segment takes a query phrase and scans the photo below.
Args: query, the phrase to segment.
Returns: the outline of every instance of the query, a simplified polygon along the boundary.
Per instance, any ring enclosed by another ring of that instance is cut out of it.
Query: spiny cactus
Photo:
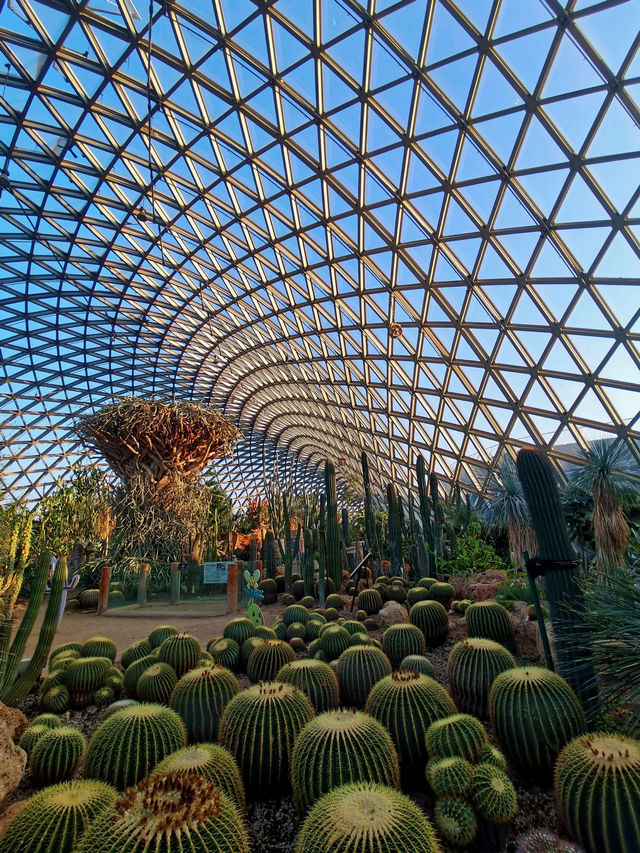
[[[92,701],[96,706],[102,707],[107,706],[113,702],[115,698],[115,694],[112,688],[106,685],[93,692]]]
[[[84,776],[97,779],[113,784],[119,791],[135,784],[147,775],[152,768],[167,755],[186,745],[186,732],[181,719],[174,711],[160,705],[135,703],[112,714],[100,724],[90,739],[84,765]]]
[[[451,584],[444,582],[438,582],[431,585],[428,591],[432,599],[441,603],[446,610],[450,609],[451,602],[455,594],[455,589]]]
[[[336,672],[340,689],[341,702],[345,706],[353,706],[360,707],[364,706],[372,688],[379,680],[391,673],[391,666],[387,657],[382,650],[370,646],[352,646],[345,650],[339,657]]]
[[[435,795],[443,797],[453,796],[461,799],[466,798],[471,789],[474,773],[474,768],[470,762],[460,756],[431,759],[426,766],[425,777]]]
[[[124,669],[128,668],[133,662],[149,655],[153,652],[153,647],[148,639],[142,639],[132,643],[122,652],[121,659],[121,664]]]
[[[393,669],[397,669],[404,658],[408,655],[423,655],[425,651],[425,641],[422,631],[414,625],[407,623],[398,623],[387,628],[382,635],[382,646],[383,650],[390,660]]]
[[[576,844],[561,838],[555,833],[545,828],[536,827],[518,839],[517,847],[515,853],[584,853],[584,849]]]
[[[256,637],[266,640],[267,639],[277,639],[276,633],[273,629],[263,625],[261,626],[257,626],[255,632]]]
[[[300,604],[292,604],[285,608],[282,618],[282,620],[287,627],[294,622],[306,624],[309,619],[309,612],[306,607]]]
[[[268,577],[259,582],[259,589],[264,593],[263,602],[261,602],[265,605],[273,604],[277,601],[278,587],[275,579]]]
[[[420,601],[430,600],[429,592],[421,586],[416,586],[408,590],[406,595],[407,603],[411,606]]]
[[[32,720],[30,725],[44,725],[51,729],[61,727],[61,722],[59,716],[53,713],[43,713],[38,715]]]
[[[80,654],[82,658],[93,657],[99,657],[108,658],[113,664],[116,654],[116,645],[109,637],[93,637],[86,641],[82,646],[80,650]]]
[[[73,698],[73,693],[83,693],[92,691],[102,686],[105,681],[110,668],[109,658],[93,657],[86,658],[82,657],[73,661],[66,669],[64,675],[66,684]]]
[[[169,774],[180,773],[195,773],[206,781],[211,782],[232,800],[243,814],[245,807],[245,796],[243,782],[237,765],[233,757],[227,749],[215,743],[205,742],[183,748],[169,755],[158,764],[151,775],[151,779]]]
[[[319,638],[320,629],[323,623],[321,623],[315,620],[310,620],[305,627],[306,629],[306,639],[309,641]]]
[[[40,708],[44,711],[55,713],[62,713],[68,709],[70,704],[70,695],[68,689],[63,685],[57,685],[48,690],[44,695],[40,697],[39,704]]]
[[[399,670],[411,670],[432,678],[435,678],[435,668],[428,658],[422,655],[408,655],[400,662]]]
[[[325,610],[325,617],[327,621],[333,622],[339,620],[339,613],[337,609],[328,606]]]
[[[487,744],[481,752],[478,758],[478,763],[484,763],[493,765],[506,772],[506,758],[502,752],[491,744]]]
[[[294,802],[299,812],[304,813],[323,795],[334,788],[352,782],[368,781],[398,787],[400,775],[397,754],[389,735],[382,725],[367,714],[345,710],[336,710],[326,712],[316,717],[307,724],[296,738],[291,760],[291,779]]]
[[[383,606],[383,601],[379,591],[375,589],[366,589],[361,591],[358,595],[357,603],[358,609],[363,610],[369,616],[377,614]]]
[[[63,655],[69,652],[77,652],[77,656],[80,656],[81,643],[74,641],[70,641],[56,646],[50,653],[48,662],[51,669],[52,663],[58,655]]]
[[[393,583],[387,587],[387,599],[399,603],[405,603],[407,595],[404,585],[397,583]]]
[[[310,658],[293,661],[284,665],[277,674],[276,681],[293,685],[304,692],[309,699],[317,714],[339,707],[340,697],[338,681],[336,675],[328,664]]]
[[[351,636],[348,631],[336,624],[330,624],[322,629],[319,637],[321,649],[325,652],[329,659],[333,659],[337,658],[350,646]]]
[[[431,825],[421,809],[406,796],[398,791],[375,783],[362,781],[338,787],[323,796],[311,809],[296,839],[295,853],[351,853],[356,850],[360,853],[395,853],[399,851],[410,851],[414,853],[440,853],[441,849]]]
[[[223,637],[233,639],[240,647],[250,637],[255,636],[255,627],[251,620],[246,617],[238,617],[227,622],[223,630]]]
[[[175,672],[170,665],[159,661],[146,669],[141,675],[137,682],[136,693],[139,700],[143,702],[148,702],[160,704],[167,704],[177,681],[177,677]]]
[[[493,728],[507,757],[518,767],[544,778],[551,775],[558,753],[573,738],[586,731],[585,716],[576,695],[565,680],[555,673],[539,667],[523,667],[509,670],[499,675],[494,681],[490,694],[490,715]]]
[[[382,679],[374,685],[370,693],[365,710],[381,722],[390,733],[400,756],[403,778],[422,773],[427,759],[427,753],[424,741],[424,734],[429,725],[436,720],[456,713],[456,707],[446,691],[435,680],[412,671],[399,671]]]
[[[149,634],[148,641],[152,647],[154,649],[158,648],[166,639],[177,634],[178,634],[178,629],[171,625],[160,625],[153,629]]]
[[[495,678],[501,673],[516,666],[514,656],[500,644],[491,640],[476,638],[470,638],[457,643],[450,652],[447,664],[447,671],[451,694],[461,711],[485,720],[489,718],[489,693]]]
[[[254,648],[264,643],[264,639],[257,636],[253,636],[244,641],[240,649],[239,664],[241,670],[245,671],[249,657]],[[275,633],[273,638],[275,639]]]
[[[352,635],[356,634],[360,634],[367,635],[367,630],[361,622],[353,619],[349,619],[342,622],[342,627],[346,630]]]
[[[105,719],[110,716],[114,713],[124,708],[137,704],[137,700],[129,699],[121,699],[115,701],[108,706],[103,712],[102,719]]]
[[[466,847],[472,844],[476,837],[478,829],[478,825],[476,815],[472,807],[467,803],[453,797],[443,797],[436,800],[434,808],[434,821],[443,839],[453,846],[458,847]]]
[[[574,738],[561,751],[555,766],[554,787],[558,811],[571,836],[575,838],[591,853],[636,853],[640,847],[640,741],[604,732]]]
[[[155,652],[150,655],[139,659],[130,664],[125,671],[123,676],[124,688],[127,694],[131,698],[135,698],[137,685],[139,678],[146,669],[159,661]]]
[[[488,744],[487,732],[481,722],[474,717],[466,714],[456,714],[436,721],[426,730],[425,741],[428,753],[433,758],[443,758],[451,756],[456,756],[464,758],[473,763],[477,762],[482,751]]]
[[[306,637],[306,627],[303,623],[293,622],[287,627],[287,639],[290,640],[296,638],[304,640]]]
[[[339,611],[343,610],[344,606],[344,602],[341,595],[337,593],[328,594],[325,600],[325,608],[331,608],[335,609]]]
[[[171,666],[179,677],[197,665],[201,655],[201,650],[199,642],[195,637],[187,633],[179,633],[164,640],[157,650],[158,660]]]
[[[226,707],[222,716],[219,732],[219,741],[235,758],[240,768],[246,786],[257,795],[270,795],[287,787],[290,756],[295,738],[306,724],[314,715],[313,707],[303,692],[288,684],[271,682],[264,684],[257,684],[237,694]]]
[[[271,681],[275,679],[279,671],[285,664],[296,660],[295,653],[289,644],[281,640],[266,640],[262,645],[254,649],[249,657],[246,670],[249,680],[253,683],[260,681]]]
[[[440,645],[446,641],[449,627],[449,621],[447,612],[441,603],[437,601],[429,600],[427,601],[419,601],[412,606],[409,612],[409,619],[412,625],[416,626],[422,632],[426,646],[432,648]]]
[[[86,748],[86,739],[80,731],[70,726],[66,726],[50,730],[38,740],[30,756],[30,768],[33,781],[37,786],[41,787],[68,780],[72,776],[82,757]]]
[[[225,707],[238,692],[239,688],[235,676],[227,669],[219,665],[215,665],[195,669],[185,674],[176,685],[171,698],[170,707],[179,714],[185,725],[190,742],[206,742],[215,740],[218,732],[219,722]]]
[[[84,837],[79,853],[146,853],[151,850],[166,853],[210,853],[249,853],[249,841],[242,817],[234,803],[212,783],[195,774],[172,773],[143,780],[138,787],[127,790],[122,800],[118,802],[115,814],[105,816],[95,822]]]
[[[481,601],[471,604],[465,611],[465,616],[469,637],[479,637],[492,640],[501,644],[511,652],[515,652],[515,640],[513,630],[507,610],[495,601]]]
[[[478,815],[490,823],[501,824],[510,822],[515,815],[517,808],[517,797],[512,783],[503,771],[494,766],[481,764],[476,766],[474,773],[472,789],[472,799]]]
[[[240,665],[240,649],[236,641],[231,638],[221,638],[209,643],[207,650],[216,663],[232,671],[237,671]]]
[[[9,823],[0,839],[0,853],[69,853],[75,851],[88,827],[103,814],[108,813],[113,809],[117,800],[117,792],[108,785],[98,782],[81,780],[62,783],[48,787],[31,797]]]
[[[40,738],[51,731],[51,727],[45,724],[33,723],[26,728],[20,738],[18,746],[29,756],[30,756]]]
[[[79,597],[80,605],[83,609],[96,609],[99,601],[99,589],[88,589],[81,592]]]
[[[46,675],[38,691],[39,695],[41,696],[48,692],[52,687],[65,683],[65,671],[67,667],[74,659],[70,658],[65,666],[60,667],[53,669],[50,673]]]

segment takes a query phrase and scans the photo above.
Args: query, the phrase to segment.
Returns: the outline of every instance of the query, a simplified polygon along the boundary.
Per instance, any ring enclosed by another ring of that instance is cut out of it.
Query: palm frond
[[[479,509],[479,515],[485,523],[507,529],[511,523],[526,525],[530,525],[530,516],[515,464],[511,456],[504,454],[500,459],[487,489],[487,494]]]
[[[600,439],[592,441],[586,448],[580,448],[580,466],[568,471],[569,482],[576,489],[590,494],[595,486],[620,498],[630,490],[636,493],[640,490],[640,468],[625,443],[617,439]]]

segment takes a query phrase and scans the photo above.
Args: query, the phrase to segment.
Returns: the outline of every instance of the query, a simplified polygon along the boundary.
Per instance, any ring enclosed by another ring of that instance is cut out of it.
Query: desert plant
[[[323,650],[330,660],[337,658],[350,646],[351,636],[347,631],[337,624],[332,624],[324,627],[321,631],[319,636],[320,642],[320,648]]]
[[[68,652],[78,652],[77,656],[80,656],[81,643],[74,641],[71,641],[64,643],[57,646],[52,649],[49,656],[49,666],[51,667],[53,662],[58,655],[63,655]]]
[[[481,601],[472,604],[465,610],[465,616],[469,637],[489,639],[499,643],[510,651],[515,653],[515,641],[513,629],[507,610],[501,605],[494,601]]]
[[[171,625],[160,625],[153,629],[149,634],[148,641],[152,647],[154,649],[158,648],[166,639],[177,634],[178,634],[178,629]]]
[[[110,668],[109,659],[100,657],[91,657],[74,659],[64,672],[64,682],[68,688],[73,699],[74,695],[90,694],[94,690],[103,686]]]
[[[149,655],[153,652],[153,647],[150,641],[146,639],[142,639],[132,643],[122,652],[121,659],[121,664],[124,669],[128,668],[133,662]]]
[[[62,725],[58,715],[51,713],[43,713],[38,715],[32,720],[30,725],[44,725],[50,728],[58,728]]]
[[[210,642],[207,648],[208,652],[216,663],[232,671],[236,671],[239,667],[240,663],[240,649],[236,641],[230,638],[222,638]]]
[[[435,795],[439,797],[446,797],[450,796],[462,799],[466,798],[471,789],[474,773],[473,765],[467,760],[460,756],[436,757],[427,762],[425,773],[425,777]]]
[[[435,678],[435,668],[428,658],[422,655],[408,655],[400,662],[399,670],[411,670],[432,678]]]
[[[288,626],[295,622],[306,624],[309,619],[309,612],[306,607],[300,604],[292,604],[287,607],[283,613],[282,620],[286,626]]]
[[[152,779],[170,774],[195,773],[206,781],[211,782],[232,800],[243,814],[245,807],[245,796],[243,782],[237,765],[232,755],[223,747],[215,743],[205,742],[183,748],[169,755],[156,766],[150,777]]]
[[[239,664],[241,670],[246,670],[247,663],[250,655],[253,650],[264,643],[264,639],[257,636],[253,636],[245,640],[240,649]],[[303,632],[304,630],[304,626],[302,626]]]
[[[49,689],[44,695],[40,697],[39,706],[43,711],[55,713],[62,713],[68,709],[70,704],[70,695],[68,690],[64,685],[60,684]]]
[[[82,646],[80,650],[81,657],[95,657],[108,658],[113,664],[116,654],[116,645],[110,638],[104,637],[93,637],[86,641]]]
[[[281,640],[266,640],[263,644],[255,648],[249,657],[247,664],[247,675],[252,684],[261,681],[271,681],[275,679],[279,671],[285,664],[296,660],[296,655],[289,644]]]
[[[451,584],[444,582],[438,582],[431,585],[428,591],[432,599],[440,603],[444,607],[447,612],[450,608],[451,602],[455,594],[455,589]]]
[[[473,808],[469,804],[454,797],[443,797],[437,799],[434,808],[434,823],[445,841],[456,847],[467,847],[473,843],[477,834],[478,827],[477,818]]]
[[[65,726],[58,728],[52,729],[39,739],[30,756],[30,770],[34,782],[39,788],[68,780],[73,774],[82,758],[86,748],[86,739],[80,731],[70,726]]]
[[[124,688],[127,694],[131,698],[135,698],[137,685],[139,679],[143,672],[149,667],[158,662],[157,654],[155,652],[142,658],[136,660],[126,668],[123,677]]]
[[[136,695],[140,701],[161,704],[167,704],[177,681],[176,673],[170,665],[159,661],[143,671],[136,685]]]
[[[472,763],[476,763],[482,751],[488,744],[487,732],[481,722],[473,716],[466,714],[457,714],[440,719],[431,724],[425,734],[425,741],[428,753],[431,758],[462,757]]]
[[[374,589],[367,589],[361,591],[358,595],[357,603],[358,609],[362,610],[369,616],[377,614],[383,606],[383,600],[378,590]]]
[[[238,692],[238,682],[229,670],[219,665],[214,665],[195,669],[185,674],[176,685],[171,698],[170,707],[179,714],[185,725],[190,742],[206,742],[215,740],[218,732],[219,722],[225,707]]]
[[[382,636],[382,646],[383,650],[390,660],[393,669],[397,669],[404,658],[408,655],[423,655],[425,651],[425,639],[421,629],[412,624],[406,623],[398,623],[391,626],[385,630]]]
[[[99,589],[85,589],[80,594],[79,599],[81,608],[89,610],[96,609],[99,601]]]
[[[478,763],[483,764],[491,764],[506,772],[506,759],[503,753],[498,749],[489,743],[482,750],[478,759]]]
[[[494,680],[502,672],[515,667],[516,663],[514,657],[500,643],[480,638],[470,638],[457,643],[450,652],[447,664],[447,670],[452,697],[462,711],[483,719],[489,719],[489,693]]]
[[[45,724],[34,723],[26,727],[19,740],[19,746],[29,757],[40,739],[51,730],[51,727]]]
[[[179,677],[197,665],[201,655],[201,650],[199,642],[195,637],[187,633],[179,633],[165,639],[157,650],[158,660],[171,666]]]
[[[571,842],[561,838],[554,832],[548,829],[538,827],[531,830],[519,838],[517,844],[516,853],[584,853],[583,848]]]
[[[423,600],[414,604],[409,611],[409,618],[411,623],[420,629],[423,635],[426,646],[432,648],[440,645],[446,641],[449,625],[448,613],[440,602],[432,600]]]
[[[345,706],[353,706],[360,707],[364,706],[373,685],[381,679],[391,673],[391,666],[387,657],[384,652],[374,647],[364,646],[353,646],[346,649],[339,657],[336,672],[340,689],[341,702]]]
[[[476,766],[474,773],[472,789],[472,799],[478,815],[488,822],[494,824],[505,824],[510,822],[515,815],[517,808],[517,797],[513,784],[503,771],[492,765],[481,764]]]
[[[250,637],[255,636],[255,627],[251,620],[246,617],[238,617],[227,622],[223,630],[223,638],[231,638],[240,646]]]
[[[317,714],[339,707],[340,702],[340,695],[338,681],[336,675],[329,665],[318,660],[310,659],[302,659],[287,663],[277,672],[276,681],[290,684],[301,690],[306,694]]]

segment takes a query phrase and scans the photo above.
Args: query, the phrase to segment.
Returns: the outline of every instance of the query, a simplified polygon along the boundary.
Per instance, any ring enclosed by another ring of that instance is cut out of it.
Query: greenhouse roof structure
[[[481,493],[500,453],[531,444],[545,446],[558,465],[591,437],[622,437],[637,455],[640,315],[640,0],[150,0],[0,0],[0,246],[2,479],[13,495],[39,496],[85,454],[73,432],[74,418],[123,394],[191,399],[215,403],[242,426],[246,440],[217,474],[237,495],[257,495],[274,463],[304,485],[328,455],[336,460],[342,484],[357,483],[360,452],[368,450],[378,482],[412,486],[416,453],[422,453],[442,480]]]

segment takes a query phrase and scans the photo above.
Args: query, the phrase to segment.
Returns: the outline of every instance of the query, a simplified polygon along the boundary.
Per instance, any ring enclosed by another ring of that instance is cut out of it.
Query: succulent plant
[[[436,582],[430,586],[428,591],[432,599],[442,604],[447,612],[450,608],[451,602],[455,594],[455,589],[451,584],[444,582]]]
[[[282,596],[282,604],[286,606],[294,605],[296,602],[295,596],[289,593],[284,593]]]
[[[249,657],[254,648],[264,643],[264,638],[253,636],[245,640],[240,649],[239,660],[239,666],[241,670],[245,671]],[[275,633],[273,638],[275,639]]]
[[[300,601],[300,604],[309,610],[313,609],[316,605],[315,599],[311,596],[303,596]]]
[[[393,601],[400,603],[406,602],[407,594],[404,585],[399,583],[391,583],[387,590],[387,599]]]
[[[324,612],[325,618],[327,622],[336,622],[339,618],[339,611],[335,608],[327,607]]]
[[[304,640],[306,636],[306,627],[303,623],[297,622],[292,622],[287,628],[287,639],[290,640],[296,638]]]
[[[287,626],[281,621],[279,621],[274,624],[273,629],[276,635],[276,638],[280,640],[286,640],[286,634]]]
[[[68,709],[70,704],[70,695],[68,690],[65,685],[60,684],[52,687],[44,694],[39,699],[39,706],[43,711],[55,713],[62,713]]]
[[[383,650],[390,660],[393,669],[397,669],[404,658],[408,655],[423,655],[425,651],[425,641],[422,631],[414,625],[407,623],[398,623],[391,626],[385,630],[382,636],[382,646]]]
[[[176,773],[194,773],[201,777],[208,782],[212,782],[227,796],[232,800],[242,813],[245,809],[245,796],[243,782],[237,765],[233,757],[227,749],[215,743],[205,742],[183,748],[169,755],[158,764],[153,771],[150,778]]]
[[[490,694],[490,713],[492,726],[506,755],[515,765],[543,778],[549,778],[559,752],[570,740],[586,731],[585,716],[576,695],[566,681],[554,672],[538,667],[520,667],[502,673],[495,679]]]
[[[292,593],[297,601],[301,601],[304,596],[305,590],[304,580],[297,580],[292,583]]]
[[[478,829],[477,817],[471,805],[454,797],[443,797],[437,799],[434,808],[434,822],[443,839],[453,846],[458,847],[466,847],[472,844],[476,837]]]
[[[153,647],[151,643],[148,639],[142,639],[132,643],[122,652],[121,659],[121,664],[124,669],[128,668],[133,662],[149,655],[153,652]]]
[[[50,667],[55,658],[60,655],[70,652],[76,652],[80,656],[81,643],[74,641],[69,641],[57,646],[50,651],[48,662]]]
[[[482,751],[488,744],[487,732],[481,722],[475,717],[465,714],[456,714],[436,721],[426,730],[425,741],[428,753],[431,758],[441,758],[457,756],[464,758],[472,763],[476,763]]]
[[[84,736],[78,729],[68,726],[64,726],[59,728],[51,729],[38,740],[31,753],[30,760],[30,768],[33,781],[39,788],[68,780],[73,774],[81,759],[86,748],[86,740]]]
[[[383,601],[379,591],[372,589],[361,590],[358,596],[357,603],[358,609],[363,611],[369,616],[377,614],[383,606]]]
[[[209,643],[207,650],[213,659],[215,663],[220,665],[232,671],[237,671],[241,662],[240,653],[240,649],[236,641],[231,638],[220,638]]]
[[[429,600],[431,599],[427,590],[420,586],[415,586],[407,591],[406,599],[409,606],[411,606],[420,601]]]
[[[99,782],[80,780],[50,786],[31,797],[9,823],[0,839],[0,853],[70,853],[76,849],[88,827],[103,814],[111,812],[117,800],[117,792],[109,786]]]
[[[320,635],[320,647],[326,654],[330,660],[337,658],[350,646],[351,636],[348,631],[341,626],[336,624],[330,624],[322,628]]]
[[[104,683],[110,668],[110,659],[99,657],[82,657],[73,661],[66,669],[64,673],[65,682],[73,698],[74,694],[89,692],[101,687]]]
[[[112,688],[106,685],[93,692],[91,699],[92,703],[100,707],[108,706],[115,700],[115,694]]]
[[[506,772],[507,761],[503,753],[498,749],[489,743],[482,750],[478,758],[478,763],[484,763],[493,765]]]
[[[323,623],[321,623],[314,619],[309,621],[305,627],[306,629],[306,636],[307,640],[313,640],[318,638]]]
[[[127,790],[113,814],[104,815],[94,823],[84,837],[79,853],[145,853],[152,850],[165,853],[211,853],[249,853],[249,841],[242,817],[236,806],[216,785],[193,773],[170,773],[142,781],[138,787]]]
[[[465,616],[469,637],[478,637],[492,640],[501,644],[511,652],[515,652],[515,640],[510,618],[506,609],[500,604],[495,601],[480,601],[472,604],[465,610]]]
[[[362,622],[355,620],[351,619],[347,619],[342,623],[342,627],[346,630],[352,635],[357,634],[366,635],[367,631]]]
[[[137,704],[137,700],[131,699],[121,699],[115,701],[108,706],[103,712],[102,719],[105,719],[112,714],[124,708]]]
[[[127,694],[131,698],[135,698],[137,685],[139,678],[146,669],[159,661],[155,652],[152,654],[134,661],[125,671],[123,677],[124,688]]]
[[[79,594],[80,606],[84,609],[93,609],[97,608],[99,599],[99,589],[87,589],[89,590],[84,590]]]
[[[39,688],[39,695],[41,696],[48,692],[53,687],[65,683],[65,671],[67,667],[62,668],[56,668],[46,675],[42,683]],[[69,659],[69,666],[71,662],[74,659]]]
[[[223,630],[223,637],[233,639],[240,647],[250,637],[255,636],[255,627],[251,620],[246,617],[237,617],[227,622]]]
[[[512,783],[504,771],[492,765],[482,764],[476,766],[473,777],[472,798],[474,806],[479,816],[490,823],[501,824],[509,823],[513,818],[517,810],[517,796]]]
[[[474,775],[473,765],[465,759],[458,756],[451,756],[443,758],[433,758],[426,764],[425,777],[435,795],[441,797],[456,797],[461,799],[466,798],[471,789]]]
[[[275,603],[277,600],[278,590],[278,586],[274,578],[264,578],[259,585],[259,589],[262,590],[264,597],[262,603],[266,605]]]
[[[30,756],[39,739],[50,731],[51,731],[51,727],[43,723],[33,723],[26,728],[22,734],[19,741],[19,747],[29,756]]]
[[[39,725],[44,725],[50,728],[58,728],[62,725],[59,716],[53,713],[43,713],[38,715],[31,721],[30,726]]]
[[[352,646],[343,651],[339,658],[336,673],[340,689],[341,702],[345,706],[353,706],[360,707],[364,706],[374,684],[391,673],[391,666],[387,657],[382,650],[369,646]]]
[[[436,583],[439,581],[435,578],[429,577],[424,577],[417,580],[416,586],[424,588],[428,590]]]
[[[255,648],[249,657],[246,670],[249,680],[253,683],[260,681],[273,681],[282,667],[287,663],[296,660],[295,653],[289,644],[281,640],[266,640],[263,644]]]
[[[225,707],[238,692],[238,683],[234,675],[227,669],[219,665],[214,665],[195,669],[185,674],[177,683],[170,700],[170,707],[178,713],[185,725],[189,742],[207,742],[215,740],[218,732],[219,722]]]
[[[418,628],[422,633],[427,647],[437,647],[446,641],[449,627],[449,620],[447,612],[443,605],[438,601],[430,600],[422,600],[414,604],[409,611],[409,617],[410,623]]]
[[[277,674],[276,681],[292,685],[303,691],[310,701],[316,713],[321,713],[338,707],[340,703],[340,695],[338,681],[336,675],[328,664],[310,658],[293,661],[284,665]]]
[[[306,624],[309,618],[309,612],[306,607],[300,604],[293,604],[285,608],[282,618],[282,620],[287,627],[295,622]]]
[[[49,666],[49,672],[52,674],[60,670],[66,669],[72,661],[81,657],[80,652],[68,650],[70,651],[65,651],[54,657]]]
[[[195,637],[187,633],[179,633],[164,640],[157,650],[158,660],[171,666],[179,677],[197,665],[201,655],[201,650],[199,642]]]
[[[369,853],[395,853],[399,851],[410,851],[414,853],[440,853],[441,849],[431,825],[421,809],[406,796],[394,789],[370,782],[357,782],[335,788],[324,796],[312,807],[297,836],[295,847],[295,853]]]
[[[396,751],[389,735],[382,725],[367,714],[342,709],[325,712],[311,720],[296,737],[291,760],[291,779],[294,802],[299,812],[305,813],[315,801],[334,788],[352,782],[375,782],[393,787],[398,787],[400,773]]]
[[[640,741],[618,735],[601,732],[572,739],[561,751],[555,766],[554,783],[556,803],[559,814],[570,835],[580,842],[591,853],[636,853],[640,847]]]
[[[167,704],[177,681],[176,673],[170,665],[159,661],[144,670],[137,682],[136,692],[138,699],[142,702],[148,702],[160,704]]]
[[[326,597],[325,602],[325,607],[335,609],[339,611],[343,610],[344,606],[344,602],[342,596],[337,593],[332,593]]]
[[[186,745],[186,732],[180,717],[172,710],[158,704],[137,703],[128,706],[112,714],[102,721],[90,739],[84,764],[85,777],[107,782],[120,790],[135,784],[146,776],[153,767],[167,755]]]
[[[276,633],[273,629],[263,625],[261,626],[257,626],[255,630],[255,636],[264,640],[269,639],[277,639]]]
[[[485,720],[489,718],[489,695],[492,684],[499,674],[515,667],[516,663],[513,655],[500,644],[494,641],[480,638],[470,638],[457,643],[451,650],[447,663],[447,670],[451,695],[461,711]]]
[[[537,827],[531,830],[519,838],[515,853],[584,853],[583,848],[571,842],[560,838],[556,833],[544,828]]]
[[[177,634],[178,634],[178,629],[171,625],[160,625],[153,629],[149,634],[148,641],[153,649],[157,648],[168,638]]]
[[[415,672],[402,670],[385,677],[375,684],[370,693],[365,710],[381,722],[390,733],[399,754],[403,779],[423,773],[427,758],[424,734],[429,725],[436,720],[456,713],[456,707],[446,691],[435,680]]]
[[[96,657],[107,658],[113,663],[116,655],[116,645],[109,637],[93,637],[86,641],[82,646],[80,650],[80,656],[84,658]]]
[[[435,668],[428,658],[423,655],[407,655],[401,662],[399,666],[399,670],[411,670],[435,679]]]

